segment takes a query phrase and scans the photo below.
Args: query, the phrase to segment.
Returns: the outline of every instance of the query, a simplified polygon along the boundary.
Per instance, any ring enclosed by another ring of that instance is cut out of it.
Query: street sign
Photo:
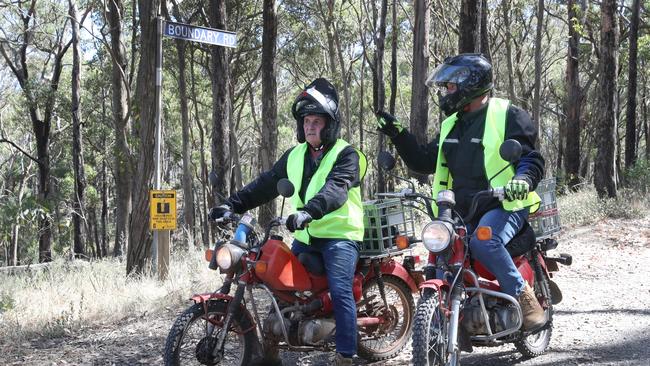
[[[177,228],[176,215],[176,191],[172,190],[150,190],[150,230],[174,230]]]
[[[236,33],[210,28],[189,25],[187,24],[165,21],[163,29],[163,34],[169,37],[182,39],[222,46],[235,48],[237,45]]]

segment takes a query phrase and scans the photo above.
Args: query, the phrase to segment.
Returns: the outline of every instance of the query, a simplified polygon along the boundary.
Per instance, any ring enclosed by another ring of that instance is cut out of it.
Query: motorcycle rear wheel
[[[393,320],[390,324],[359,327],[358,332],[358,347],[357,351],[360,357],[370,361],[379,361],[392,358],[399,354],[406,345],[411,335],[415,308],[413,297],[409,287],[403,280],[392,276],[384,276],[383,279],[386,297],[389,308],[386,310],[375,278],[364,285],[362,301],[369,298],[373,299],[358,309],[358,317],[365,316],[377,316],[383,312],[388,311]]]
[[[167,337],[164,355],[164,364],[169,366],[192,365],[248,365],[256,343],[255,332],[250,330],[253,326],[248,317],[241,315],[232,319],[225,342],[222,360],[216,360],[212,357],[210,344],[216,341],[217,335],[223,330],[220,325],[226,317],[228,303],[222,300],[208,301],[207,308],[207,314],[203,303],[194,304],[178,317],[172,327]],[[242,330],[249,330],[243,334]]]
[[[440,305],[439,296],[446,296],[446,294],[425,289],[422,293],[416,312],[413,334],[412,353],[412,364],[415,366],[442,366],[446,365],[449,358],[448,347],[448,319],[440,309]]]

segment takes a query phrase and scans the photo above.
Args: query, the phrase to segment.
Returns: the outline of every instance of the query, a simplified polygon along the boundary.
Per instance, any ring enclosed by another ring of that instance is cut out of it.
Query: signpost
[[[168,271],[170,248],[170,230],[176,229],[176,191],[161,191],[161,174],[160,165],[162,128],[161,124],[162,90],[162,35],[169,37],[233,48],[237,46],[236,33],[217,29],[196,26],[175,22],[165,21],[159,16],[157,20],[157,31],[158,37],[156,55],[156,87],[155,91],[156,103],[155,121],[156,125],[155,148],[155,190],[150,190],[150,228],[153,232],[152,259],[158,263],[152,269],[157,270],[160,280],[165,279]]]

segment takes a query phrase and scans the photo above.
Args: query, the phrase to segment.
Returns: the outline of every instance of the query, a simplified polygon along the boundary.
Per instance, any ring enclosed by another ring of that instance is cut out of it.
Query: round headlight
[[[437,221],[433,221],[425,226],[422,235],[422,240],[425,247],[430,251],[436,253],[441,252],[447,248],[452,238],[452,229],[448,223]]]
[[[221,271],[229,271],[234,270],[236,266],[239,262],[245,253],[242,249],[234,245],[230,244],[225,244],[219,248],[216,254],[216,261]]]

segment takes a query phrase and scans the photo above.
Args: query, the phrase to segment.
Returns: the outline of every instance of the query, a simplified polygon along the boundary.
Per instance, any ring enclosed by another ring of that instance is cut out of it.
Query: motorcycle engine
[[[516,326],[517,322],[517,312],[512,304],[505,305],[500,303],[494,298],[484,296],[484,301],[486,309],[488,313],[489,320],[492,333],[496,333]],[[471,335],[487,335],[487,329],[481,309],[479,300],[477,296],[473,296],[466,303],[462,313],[462,324],[466,331]]]
[[[286,328],[290,341],[294,345],[302,346],[309,345],[319,345],[329,340],[334,335],[335,327],[335,320],[332,318],[305,319],[298,321],[285,318],[280,318],[274,314],[270,314],[264,322],[263,329],[266,336],[278,340],[284,340],[282,329],[282,320]]]

